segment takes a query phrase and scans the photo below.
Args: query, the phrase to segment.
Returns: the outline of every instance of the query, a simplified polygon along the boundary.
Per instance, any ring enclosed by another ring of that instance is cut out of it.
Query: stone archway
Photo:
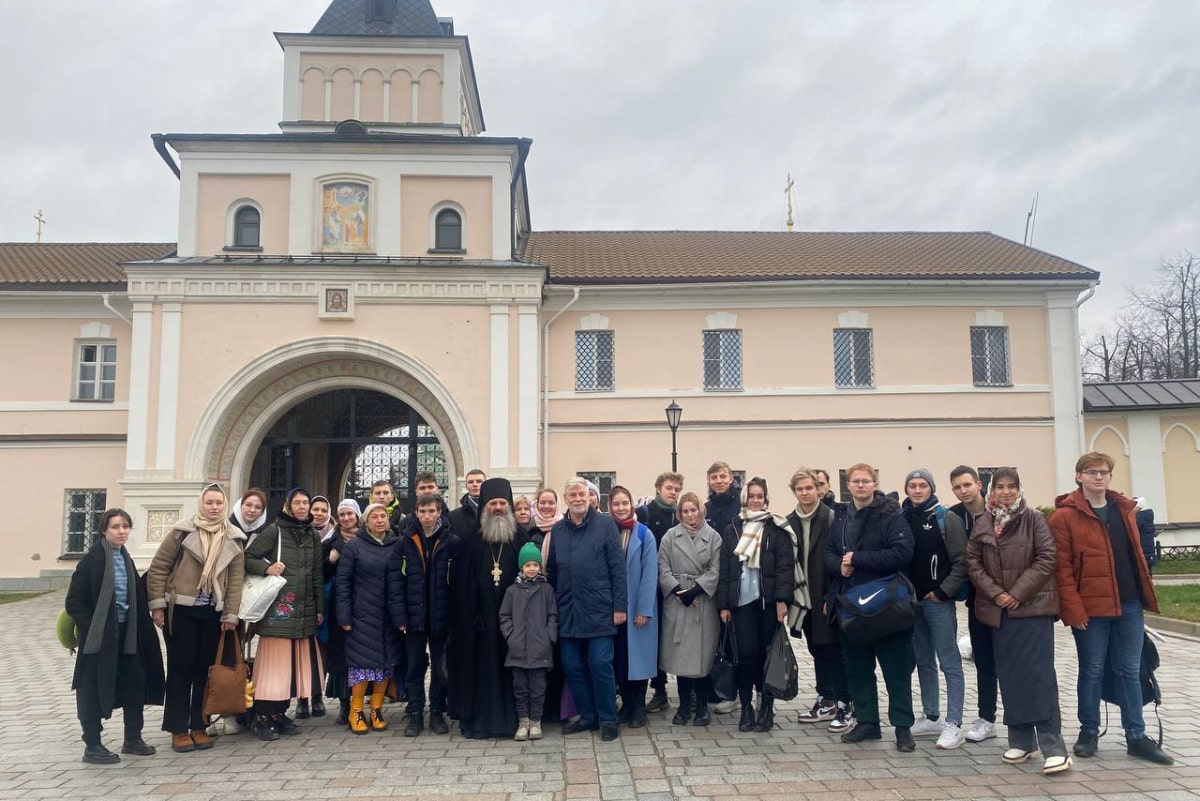
[[[286,409],[310,397],[335,388],[363,388],[388,393],[417,409],[437,434],[445,453],[452,480],[478,459],[473,433],[459,406],[431,369],[409,356],[373,342],[351,338],[328,338],[295,342],[261,355],[237,373],[213,399],[196,426],[189,448],[186,465],[193,478],[226,482],[233,487],[243,486],[257,444],[271,423]]]

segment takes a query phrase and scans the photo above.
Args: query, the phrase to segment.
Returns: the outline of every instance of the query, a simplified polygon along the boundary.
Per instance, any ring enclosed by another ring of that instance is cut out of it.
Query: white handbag
[[[261,575],[247,575],[244,580],[244,585],[238,615],[244,622],[253,623],[261,621],[281,590],[287,583],[283,576]],[[275,562],[280,562],[282,531],[277,538],[277,557]]]

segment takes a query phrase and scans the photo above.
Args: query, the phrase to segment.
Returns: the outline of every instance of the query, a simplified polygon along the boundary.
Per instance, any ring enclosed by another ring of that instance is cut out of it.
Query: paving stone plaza
[[[1076,761],[1073,771],[1044,778],[1035,765],[1016,767],[1001,764],[1003,737],[939,753],[930,739],[919,740],[916,754],[898,754],[886,728],[884,741],[861,746],[843,745],[823,727],[795,723],[800,704],[812,702],[805,688],[797,701],[782,706],[781,725],[768,735],[736,732],[737,715],[717,715],[711,728],[671,727],[668,715],[653,714],[648,728],[622,731],[618,742],[601,743],[598,733],[563,738],[553,726],[541,742],[467,741],[456,735],[403,738],[398,707],[389,707],[390,731],[358,737],[335,725],[333,716],[301,722],[302,735],[266,744],[247,734],[221,737],[209,752],[172,754],[168,735],[158,730],[162,711],[148,708],[145,740],[159,749],[152,757],[125,756],[117,766],[84,765],[73,694],[69,689],[73,659],[54,639],[54,619],[64,600],[62,591],[0,606],[0,676],[0,799],[124,798],[157,801],[340,799],[408,798],[510,801],[718,799],[812,801],[931,799],[1042,799],[1099,798],[1108,801],[1200,799],[1200,641],[1171,635],[1159,644],[1163,664],[1158,674],[1166,698],[1162,710],[1167,749],[1176,759],[1175,767],[1159,768],[1126,757],[1116,708],[1110,716],[1114,730],[1101,739],[1097,759]],[[1057,648],[1065,734],[1071,743],[1075,737],[1074,650],[1069,633],[1059,630]],[[116,750],[121,742],[120,711],[106,726],[105,743]],[[967,665],[967,718],[974,718],[973,669]],[[799,648],[802,689],[811,684],[808,658]],[[1156,731],[1152,714],[1146,728]]]

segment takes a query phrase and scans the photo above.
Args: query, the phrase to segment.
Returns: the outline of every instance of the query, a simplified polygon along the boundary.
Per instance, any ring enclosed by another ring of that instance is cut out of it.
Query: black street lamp
[[[676,436],[680,422],[682,413],[682,408],[673,399],[669,406],[665,409],[668,425],[671,432],[672,444],[671,448],[672,472],[677,472],[677,459]]]

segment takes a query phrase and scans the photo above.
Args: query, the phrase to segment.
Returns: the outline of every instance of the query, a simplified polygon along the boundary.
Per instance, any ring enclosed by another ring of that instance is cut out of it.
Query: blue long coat
[[[629,655],[628,676],[631,681],[650,679],[656,675],[658,667],[659,622],[657,614],[658,568],[657,546],[654,535],[645,524],[638,523],[632,531],[625,555],[628,601],[626,629]],[[645,616],[650,619],[644,627],[638,629],[634,624],[635,616]]]

